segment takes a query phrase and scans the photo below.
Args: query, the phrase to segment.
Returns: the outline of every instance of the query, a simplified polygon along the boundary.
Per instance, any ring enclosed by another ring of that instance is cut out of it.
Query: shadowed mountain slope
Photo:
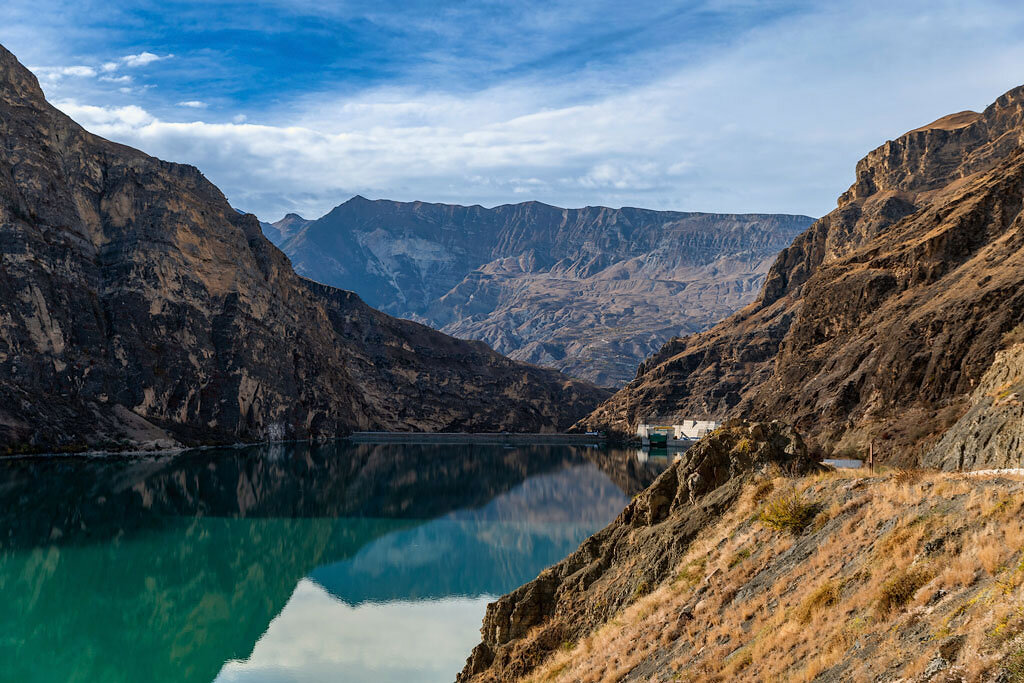
[[[34,76],[0,47],[0,404],[0,450],[78,449],[96,445],[163,444],[335,436],[355,429],[552,431],[573,423],[607,393],[550,371],[510,361],[479,343],[468,343],[374,311],[352,294],[309,283],[294,273],[286,257],[263,237],[255,216],[238,214],[196,168],[162,161],[88,133],[46,102]]]

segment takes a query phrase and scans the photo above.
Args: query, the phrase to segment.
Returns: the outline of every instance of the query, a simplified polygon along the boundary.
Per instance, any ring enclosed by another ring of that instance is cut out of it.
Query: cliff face
[[[964,399],[991,364],[1004,333],[1017,325],[1024,313],[1024,222],[1021,217],[1024,158],[1019,151],[1024,134],[1024,87],[1006,93],[981,114],[964,112],[908,133],[876,149],[857,165],[857,182],[840,198],[838,208],[812,225],[781,253],[769,272],[759,300],[706,332],[671,341],[641,366],[634,380],[579,425],[628,430],[647,413],[765,418],[783,415],[824,445],[859,443],[870,435],[892,440],[893,449],[942,431],[956,416]]]
[[[1024,344],[1018,344],[996,354],[996,358],[972,394],[968,411],[942,437],[938,444],[928,452],[923,461],[924,465],[950,471],[1024,467],[1024,350]]]
[[[564,427],[604,396],[600,390],[554,373],[507,361],[482,345],[465,343],[376,314],[349,294],[307,284],[293,272],[287,258],[264,238],[256,218],[233,211],[221,193],[194,168],[165,162],[89,134],[46,102],[35,77],[0,47],[0,370],[0,448],[75,448],[103,444],[161,444],[330,436],[356,429],[450,429],[540,430]],[[475,412],[485,393],[492,404],[484,417]],[[377,359],[391,361],[393,366],[366,367]],[[351,325],[361,324],[362,335],[352,334]]]
[[[808,455],[800,436],[780,423],[735,426],[721,429],[697,443],[631,502],[613,523],[584,542],[579,549],[560,563],[542,572],[536,579],[488,606],[481,632],[483,640],[472,653],[458,681],[515,681],[529,673],[554,651],[585,636],[668,577],[700,531],[713,522],[735,502],[746,481],[773,465],[783,466],[794,474],[812,471],[818,467]]]
[[[314,222],[290,214],[270,230],[284,236],[278,244],[292,259],[297,272],[318,281],[356,291],[371,304],[391,314],[423,321],[457,337],[482,340],[513,358],[552,367],[601,384],[620,385],[633,375],[637,364],[673,335],[698,331],[752,300],[774,256],[812,221],[803,216],[699,214],[596,207],[568,210],[533,202],[492,208],[369,200],[357,196]]]

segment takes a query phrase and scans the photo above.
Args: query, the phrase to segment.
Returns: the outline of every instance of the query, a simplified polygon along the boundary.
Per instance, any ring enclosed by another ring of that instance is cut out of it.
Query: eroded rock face
[[[1016,344],[1011,348],[997,353],[995,360],[971,396],[970,407],[964,416],[945,433],[940,441],[924,458],[923,465],[949,471],[1013,468],[1024,467],[1024,344]]]
[[[532,581],[488,606],[481,632],[482,641],[472,653],[458,681],[511,681],[527,674],[563,643],[576,641],[661,582],[676,565],[696,535],[732,504],[750,477],[774,464],[798,475],[818,468],[800,436],[790,427],[778,422],[729,425],[700,440],[631,502],[613,523],[587,540],[573,554]]]
[[[424,429],[551,430],[566,427],[606,393],[555,373],[507,361],[481,344],[471,344],[376,313],[349,294],[309,284],[294,273],[286,257],[263,237],[256,218],[233,211],[222,194],[193,167],[168,163],[91,135],[46,102],[35,77],[0,47],[0,408],[0,451],[73,449],[104,445],[154,445],[335,436],[357,429]]]
[[[637,364],[674,335],[699,331],[753,300],[774,257],[813,220],[805,216],[704,214],[590,207],[573,211],[534,202],[492,208],[369,200],[357,196],[314,222],[290,215],[267,229],[294,262],[297,272],[318,281],[358,292],[368,303],[394,315],[418,320],[460,338],[482,340],[512,358],[550,367],[606,386],[620,386],[634,375]]]
[[[838,208],[818,221],[780,254],[768,275],[759,300],[708,331],[670,342],[641,366],[636,378],[579,426],[629,431],[644,415],[676,413],[688,417],[787,417],[823,445],[833,445],[858,434],[889,434],[904,445],[944,429],[945,419],[974,387],[990,365],[1003,335],[1024,317],[1024,227],[1021,216],[1024,161],[1019,150],[1024,134],[1024,87],[1007,92],[981,114],[961,113],[911,132],[873,151],[857,165],[857,182],[840,198]]]

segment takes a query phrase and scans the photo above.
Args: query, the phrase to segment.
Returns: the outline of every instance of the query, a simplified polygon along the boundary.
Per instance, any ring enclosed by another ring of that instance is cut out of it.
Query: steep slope
[[[968,411],[942,437],[938,444],[928,452],[921,464],[949,471],[1014,468],[1024,467],[1024,350],[1024,344],[1018,343],[1005,351],[1001,351],[972,394]]]
[[[280,244],[301,275],[359,293],[368,303],[394,315],[418,320],[461,338],[482,340],[511,357],[552,367],[604,385],[620,385],[632,376],[638,363],[673,335],[701,330],[752,300],[777,252],[812,221],[803,216],[702,214],[591,207],[572,211],[534,202],[492,208],[369,200],[357,196],[312,223],[291,214],[272,228],[287,237]]]
[[[165,162],[89,134],[46,102],[34,76],[0,47],[0,437],[0,450],[77,449],[100,444],[163,444],[340,435],[357,428],[538,430],[563,428],[606,394],[594,387],[572,382],[555,372],[511,362],[480,344],[470,344],[374,312],[350,294],[308,283],[294,274],[286,257],[263,237],[255,217],[234,212],[221,193],[194,168]]]
[[[841,473],[800,479],[766,478],[750,485],[726,514],[702,530],[663,583],[618,613],[615,619],[577,641],[569,641],[524,680],[540,682],[643,681],[649,683],[676,681],[903,681],[907,683],[1019,682],[1024,671],[1024,521],[1024,483],[1019,478],[971,477],[941,473],[909,478],[906,472],[871,476],[864,472]],[[793,495],[813,506],[809,526],[796,533],[772,530],[759,517],[759,512],[777,501]]]
[[[513,681],[527,674],[558,648],[581,639],[670,576],[694,539],[737,501],[744,485],[769,468],[785,467],[795,474],[818,469],[797,433],[779,423],[734,426],[720,429],[699,442],[672,465],[646,490],[637,496],[613,523],[587,540],[568,558],[541,573],[536,579],[488,606],[481,633],[484,639],[471,653],[459,681]]]
[[[1024,158],[1019,151],[1024,134],[1024,87],[1005,94],[982,113],[962,112],[911,132],[874,150],[857,165],[857,182],[840,198],[838,208],[812,226],[779,255],[756,302],[706,332],[671,341],[641,366],[634,380],[579,425],[627,431],[644,415],[673,413],[688,416],[743,416],[761,419],[780,415],[795,422],[815,442],[826,447],[862,446],[870,436],[879,438],[883,453],[910,460],[922,455],[926,444],[961,414],[965,398],[989,367],[1005,333],[1017,325],[1024,314]]]

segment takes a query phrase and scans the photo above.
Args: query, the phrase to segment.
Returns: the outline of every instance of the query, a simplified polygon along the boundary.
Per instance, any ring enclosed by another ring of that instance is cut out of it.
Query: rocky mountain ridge
[[[358,292],[370,304],[396,316],[418,320],[460,338],[481,340],[513,358],[550,367],[604,385],[620,385],[634,375],[636,365],[673,335],[701,330],[753,299],[775,254],[812,221],[804,216],[707,214],[596,207],[565,209],[534,202],[488,208],[414,202],[372,201],[356,196],[314,222],[292,214],[264,228],[292,260],[297,272],[315,280]]]
[[[608,428],[627,433],[645,414],[764,418],[786,415],[816,444],[829,449],[864,448],[868,439],[877,439],[884,453],[908,462],[921,458],[935,438],[964,411],[967,396],[989,368],[1005,334],[1024,318],[1024,225],[1022,191],[1024,176],[1024,88],[1015,88],[980,113],[961,112],[887,142],[858,162],[856,183],[840,197],[837,209],[815,223],[777,257],[757,301],[706,332],[671,341],[640,366],[636,379],[581,423],[579,428]]]
[[[298,278],[284,255],[264,238],[255,216],[239,214],[195,167],[165,162],[88,133],[46,102],[36,79],[12,54],[0,47],[0,410],[0,451],[53,450],[337,436],[356,429],[541,431],[565,428],[607,393],[552,371],[509,361],[480,343],[463,342],[411,322],[393,319],[368,307],[354,295]]]

